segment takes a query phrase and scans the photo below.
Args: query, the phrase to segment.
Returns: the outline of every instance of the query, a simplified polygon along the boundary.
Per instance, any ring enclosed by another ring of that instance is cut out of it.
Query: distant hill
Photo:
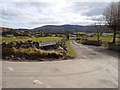
[[[96,31],[105,32],[111,32],[110,28],[109,28],[105,26],[99,27],[100,26],[95,27],[97,26],[87,26],[75,25],[71,25],[68,24],[64,25],[47,25],[31,29],[21,29],[23,28],[16,29],[1,27],[0,28],[0,32],[5,33],[14,34],[18,34],[16,33],[21,34],[25,32],[28,33],[32,32],[45,33],[66,33],[81,32],[98,32]]]
[[[44,26],[32,29],[30,30],[37,32],[96,32],[98,30],[104,32],[109,32],[110,29],[106,27],[105,26],[101,28],[102,27],[96,26],[98,27],[94,26],[87,26],[73,25],[47,25],[45,26]]]
[[[9,34],[14,35],[19,35],[17,36],[21,35],[25,35],[25,33],[26,35],[25,30],[21,29],[16,29],[3,27],[0,27],[0,34],[1,32],[3,36],[5,36]],[[27,31],[29,30],[27,29],[26,29]]]
[[[0,27],[0,32],[4,32],[8,31],[13,30],[12,28]]]

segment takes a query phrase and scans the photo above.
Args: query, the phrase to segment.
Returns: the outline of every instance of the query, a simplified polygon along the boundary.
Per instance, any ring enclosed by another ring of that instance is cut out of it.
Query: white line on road
[[[40,84],[45,84],[43,83],[38,80],[34,80],[34,84],[37,84],[35,83]]]
[[[46,86],[46,88],[50,88],[52,86],[47,85],[42,82],[38,80],[34,80],[34,84],[41,84]]]
[[[7,68],[12,71],[14,70],[14,69],[10,67]]]

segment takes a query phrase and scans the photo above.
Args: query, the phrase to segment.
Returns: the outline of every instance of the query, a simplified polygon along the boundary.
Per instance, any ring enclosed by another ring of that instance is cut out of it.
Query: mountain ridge
[[[102,31],[106,31],[105,32],[109,30],[109,28],[105,26],[104,27],[100,27],[93,25],[89,26],[75,25],[66,24],[64,25],[47,25],[39,27],[32,29],[30,30],[41,32],[96,32],[96,30]]]

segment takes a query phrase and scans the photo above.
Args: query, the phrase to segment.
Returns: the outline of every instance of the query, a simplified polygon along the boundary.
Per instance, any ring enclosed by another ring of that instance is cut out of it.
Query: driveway
[[[67,60],[39,62],[16,62],[4,61],[2,62],[3,68],[3,76],[2,87],[5,88],[117,88],[118,86],[118,60],[117,53],[112,51],[107,50],[106,48],[100,47],[96,47],[78,44],[74,42],[76,41],[71,41],[70,43],[77,55],[77,56],[75,59]]]

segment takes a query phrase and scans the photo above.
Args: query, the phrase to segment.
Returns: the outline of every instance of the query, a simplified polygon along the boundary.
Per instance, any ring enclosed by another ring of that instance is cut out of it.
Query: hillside
[[[32,29],[30,30],[37,32],[55,32],[53,33],[58,32],[96,32],[97,30],[105,32],[108,32],[109,30],[110,29],[104,26],[105,27],[88,26],[84,26],[76,25],[47,25],[45,26],[44,26]]]
[[[0,34],[1,32],[3,36],[5,36],[9,34],[14,35],[24,35],[25,33],[23,30],[19,29],[8,28],[4,27],[0,27]]]
[[[49,34],[49,32],[54,33],[66,33],[81,32],[99,32],[97,31],[104,32],[111,32],[111,31],[108,27],[104,26],[101,27],[97,26],[98,27],[94,26],[87,26],[75,25],[71,25],[68,24],[64,25],[47,25],[35,28],[31,29],[21,29],[23,28],[16,29],[1,27],[0,28],[0,32],[5,32],[12,33],[10,32],[15,33],[19,33],[28,32],[26,33],[31,32],[35,32],[44,33],[48,32]]]

